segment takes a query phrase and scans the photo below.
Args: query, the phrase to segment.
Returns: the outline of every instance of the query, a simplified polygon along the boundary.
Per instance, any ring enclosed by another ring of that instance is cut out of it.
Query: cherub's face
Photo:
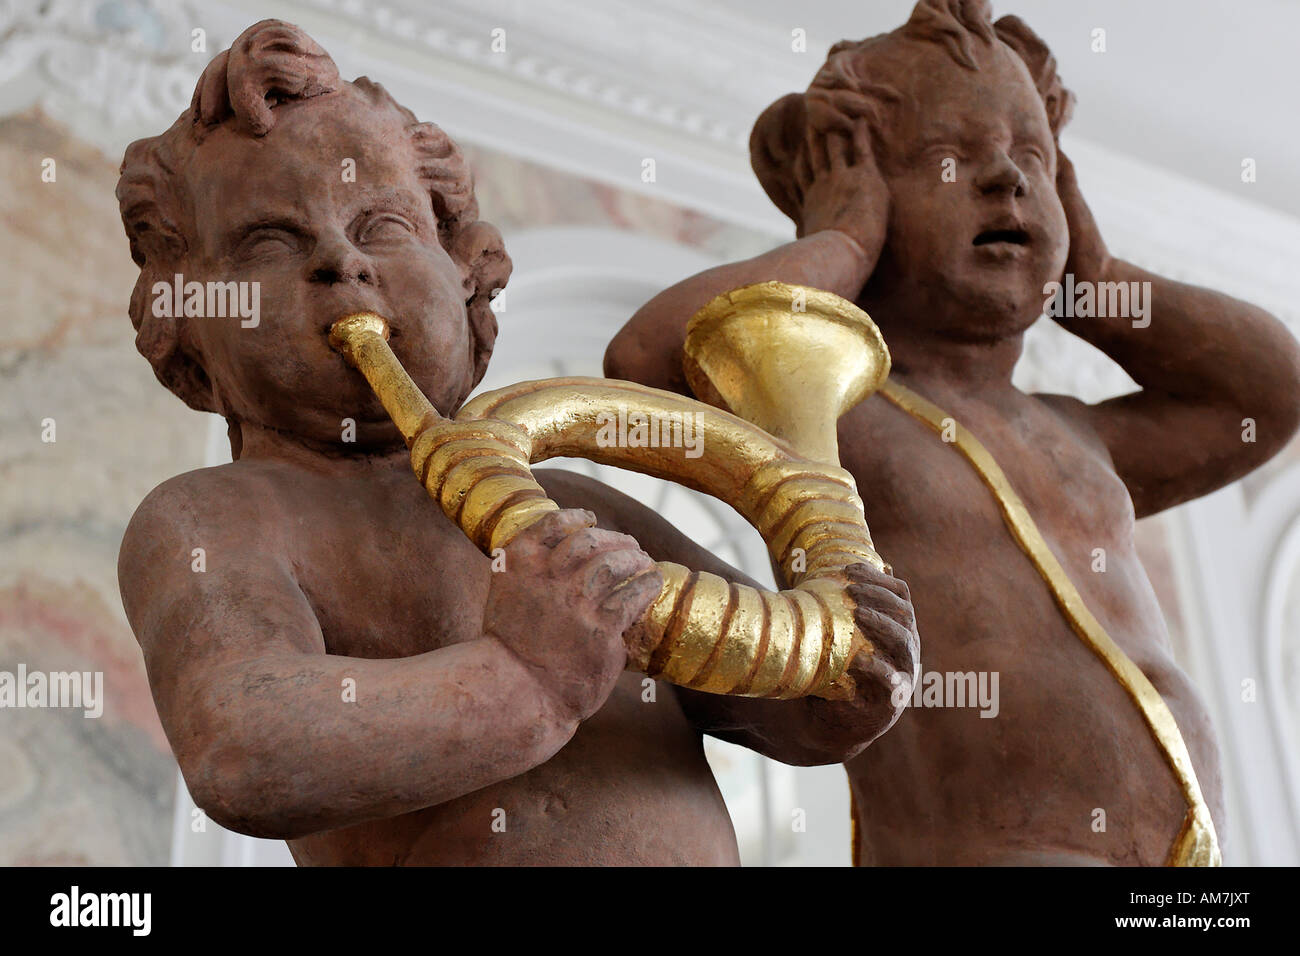
[[[245,329],[237,319],[187,318],[220,406],[237,417],[346,450],[370,448],[398,441],[396,431],[364,380],[327,344],[328,329],[343,314],[366,310],[385,316],[391,324],[390,344],[414,380],[444,414],[467,389],[473,369],[464,274],[440,244],[428,189],[416,178],[414,153],[398,116],[345,93],[325,101],[283,104],[270,133],[256,141],[221,126],[202,144],[187,175],[194,225],[185,280],[260,282],[260,323]],[[344,418],[355,421],[355,445],[344,444]]]
[[[886,144],[882,172],[890,192],[891,211],[887,244],[873,280],[875,294],[908,304],[906,323],[921,323],[945,335],[981,340],[1022,332],[1041,314],[1044,284],[1060,277],[1068,249],[1067,221],[1055,186],[1056,152],[1045,109],[1022,63],[1011,51],[999,48],[979,72],[963,69],[938,49],[918,51],[912,101],[899,110],[895,135]]]

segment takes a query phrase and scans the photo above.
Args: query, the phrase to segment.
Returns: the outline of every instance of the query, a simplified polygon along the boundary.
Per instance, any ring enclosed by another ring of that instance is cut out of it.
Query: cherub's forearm
[[[187,739],[205,741],[203,748],[187,754],[183,740],[177,748],[185,778],[197,803],[222,825],[252,835],[286,839],[428,807],[518,775],[546,761],[570,739],[577,723],[558,717],[526,667],[497,640],[486,638],[408,658],[373,660],[326,655],[263,658],[205,675],[206,700],[197,701],[188,718]]]
[[[1107,447],[1113,466],[1128,490],[1138,517],[1150,515],[1221,488],[1267,461],[1290,440],[1300,426],[1300,348],[1286,327],[1264,311],[1216,292],[1161,278],[1122,261],[1112,260],[1104,273],[1108,282],[1149,284],[1149,314],[1135,323],[1131,317],[1062,319],[1061,324],[1102,350],[1127,371],[1142,390],[1088,406],[1079,404],[1077,414]]]
[[[1295,339],[1283,324],[1263,310],[1215,291],[1163,278],[1122,260],[1110,259],[1103,281],[1123,284],[1129,302],[1128,317],[1059,319],[1062,325],[1111,356],[1143,389],[1200,403],[1220,405],[1245,415],[1298,402],[1300,353]],[[1097,299],[1110,292],[1098,286]]]
[[[1267,312],[1221,293],[1164,278],[1111,256],[1081,192],[1072,162],[1058,152],[1058,191],[1067,214],[1070,249],[1065,286],[1073,284],[1082,300],[1064,295],[1061,304],[1071,306],[1055,321],[1116,360],[1141,389],[1091,406],[1054,399],[1054,407],[1087,427],[1104,444],[1140,518],[1222,488],[1274,456],[1300,427],[1300,349],[1291,333]],[[1094,308],[1079,309],[1091,291]]]
[[[826,230],[805,237],[748,260],[715,267],[674,285],[647,302],[612,340],[605,354],[605,375],[689,394],[682,367],[682,348],[686,326],[691,316],[714,297],[733,288],[764,281],[779,281],[823,289],[852,300],[856,298],[875,265],[856,242],[838,230]]]

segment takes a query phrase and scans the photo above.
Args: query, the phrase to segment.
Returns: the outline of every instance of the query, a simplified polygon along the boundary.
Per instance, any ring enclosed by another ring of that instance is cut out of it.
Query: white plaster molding
[[[1300,738],[1300,683],[1297,672],[1300,668],[1300,634],[1297,629],[1300,619],[1300,507],[1296,507],[1264,569],[1260,615],[1260,653],[1266,705],[1280,740],[1279,750],[1284,756],[1282,768],[1294,819],[1300,820]],[[1298,474],[1291,477],[1300,482]]]
[[[1220,742],[1230,826],[1227,863],[1255,865],[1300,865],[1300,757],[1295,741],[1293,708],[1280,677],[1283,642],[1294,645],[1298,635],[1285,633],[1277,606],[1288,597],[1295,599],[1298,548],[1295,531],[1300,518],[1300,469],[1274,480],[1254,504],[1248,506],[1239,483],[1170,511],[1171,553],[1194,659],[1182,663],[1206,699]],[[1252,703],[1242,700],[1242,680],[1254,680],[1258,699]]]
[[[1247,597],[1251,606],[1250,627],[1257,643],[1263,703],[1268,708],[1277,743],[1279,766],[1290,802],[1291,818],[1297,831],[1295,860],[1300,863],[1300,466],[1294,466],[1273,477],[1250,505],[1248,526],[1244,529],[1249,559],[1246,569]]]
[[[203,22],[193,3],[80,2],[73,0],[0,0],[0,115],[10,115],[36,104],[117,161],[130,140],[163,131],[188,106],[199,72],[215,52],[229,45],[234,36],[208,31],[206,53],[191,52],[191,30]]]

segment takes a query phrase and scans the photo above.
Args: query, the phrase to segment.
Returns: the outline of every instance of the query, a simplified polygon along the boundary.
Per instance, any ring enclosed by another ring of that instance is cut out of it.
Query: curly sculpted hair
[[[962,68],[977,72],[999,47],[1010,50],[1023,61],[1045,107],[1052,134],[1056,137],[1069,120],[1076,99],[1057,75],[1056,61],[1046,44],[1019,18],[1009,15],[992,22],[989,0],[920,0],[906,24],[896,30],[860,41],[842,41],[834,45],[806,93],[790,93],[769,106],[757,119],[750,138],[751,165],[768,195],[779,209],[799,225],[803,199],[802,179],[795,171],[806,161],[809,142],[833,133],[852,135],[855,125],[865,121],[877,138],[889,126],[892,114],[904,98],[895,83],[902,66],[896,57],[903,43],[937,44]]]
[[[428,189],[443,247],[472,276],[474,292],[466,304],[474,348],[474,385],[482,378],[496,338],[497,324],[489,299],[506,284],[512,269],[496,228],[479,220],[471,173],[458,146],[435,124],[418,121],[412,112],[396,103],[382,86],[362,77],[350,83],[341,80],[334,61],[301,28],[276,20],[264,20],[248,28],[204,69],[187,110],[161,135],[135,141],[126,149],[116,193],[133,260],[141,269],[128,306],[139,350],[150,362],[158,379],[193,408],[217,412],[209,376],[195,359],[183,317],[157,317],[150,308],[151,290],[157,281],[169,282],[188,252],[187,205],[182,170],[209,133],[223,124],[252,139],[266,136],[275,126],[277,104],[347,94],[361,96],[377,109],[392,109],[400,116],[412,147],[417,174]]]

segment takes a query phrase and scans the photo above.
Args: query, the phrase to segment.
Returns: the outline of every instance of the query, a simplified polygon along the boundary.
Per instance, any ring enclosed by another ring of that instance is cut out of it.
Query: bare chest
[[[410,656],[479,637],[490,578],[490,562],[450,523],[411,475],[404,474],[381,481],[322,481],[299,496],[307,504],[297,512],[290,538],[298,580],[320,622],[328,653],[365,658]]]
[[[954,621],[964,641],[997,633],[1012,639],[1018,621],[1029,631],[1023,638],[1037,645],[1047,633],[1070,631],[1039,574],[1008,529],[998,498],[955,442],[955,430],[937,432],[879,396],[863,403],[840,422],[842,458],[858,482],[870,527],[883,556],[910,585],[921,616],[930,618],[941,631]],[[1127,491],[1104,452],[1035,400],[1023,395],[1020,400],[1001,404],[947,402],[943,410],[977,437],[999,466],[1048,546],[1088,604],[1122,645],[1139,657],[1165,642],[1164,623],[1133,543],[1134,511]]]
[[[1128,492],[1099,447],[1091,447],[1053,413],[1025,395],[1022,402],[999,408],[977,403],[948,405],[944,409],[952,426],[937,432],[879,396],[861,404],[841,421],[840,438],[843,461],[858,480],[872,527],[896,524],[917,528],[933,527],[971,531],[981,545],[988,541],[981,529],[1001,532],[1003,524],[996,497],[956,443],[956,422],[973,434],[992,456],[1054,550],[1067,556],[1086,546],[1113,547],[1131,540],[1135,516]]]

